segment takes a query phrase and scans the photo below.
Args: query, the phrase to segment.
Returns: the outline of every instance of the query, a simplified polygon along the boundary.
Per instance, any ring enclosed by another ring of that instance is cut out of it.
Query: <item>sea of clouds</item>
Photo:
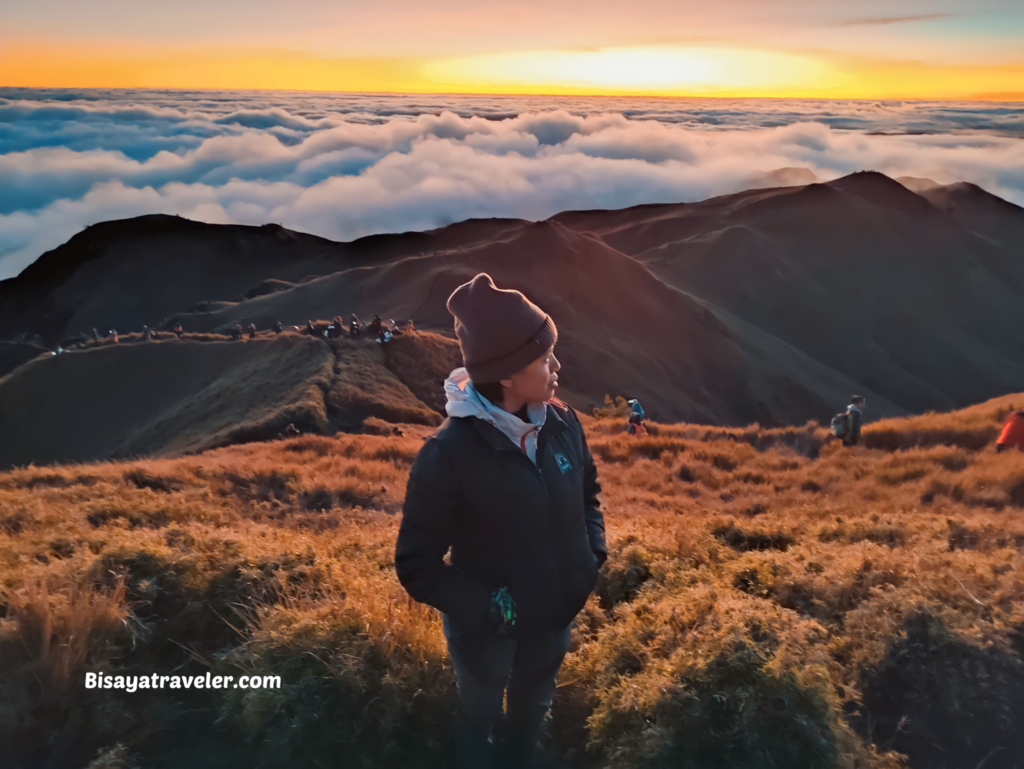
[[[938,182],[969,181],[1024,206],[1024,104],[996,103],[385,95],[250,91],[88,90],[0,88],[0,279],[11,277],[91,223],[151,213],[166,213],[214,223],[276,224],[341,241],[376,233],[431,229],[473,217],[545,218],[563,210],[624,207],[648,203],[689,202],[765,184],[761,175],[782,168],[805,168],[824,181],[863,169],[934,179]]]

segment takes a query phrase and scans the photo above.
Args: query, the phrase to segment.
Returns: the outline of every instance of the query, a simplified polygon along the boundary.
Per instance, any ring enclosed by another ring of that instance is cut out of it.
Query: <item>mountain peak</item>
[[[914,213],[924,213],[934,208],[927,200],[909,189],[898,181],[880,172],[868,170],[856,172],[826,183],[828,186],[847,194],[856,196],[875,206],[888,209],[897,209]]]

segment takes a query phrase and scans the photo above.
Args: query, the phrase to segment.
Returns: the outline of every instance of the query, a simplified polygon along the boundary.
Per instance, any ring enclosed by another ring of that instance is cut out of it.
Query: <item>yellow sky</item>
[[[0,85],[28,87],[83,87],[222,88],[365,92],[539,94],[926,99],[931,98],[1024,99],[1024,64],[933,64],[803,50],[788,51],[732,45],[669,45],[514,51],[450,57],[441,56],[337,58],[278,48],[102,44],[79,45],[21,41],[0,46]]]

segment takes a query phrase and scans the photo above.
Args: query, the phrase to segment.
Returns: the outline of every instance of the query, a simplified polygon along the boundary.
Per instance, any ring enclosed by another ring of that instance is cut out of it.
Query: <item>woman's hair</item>
[[[500,406],[504,399],[504,386],[499,382],[491,382],[481,383],[473,382],[474,389],[481,395],[494,405]]]

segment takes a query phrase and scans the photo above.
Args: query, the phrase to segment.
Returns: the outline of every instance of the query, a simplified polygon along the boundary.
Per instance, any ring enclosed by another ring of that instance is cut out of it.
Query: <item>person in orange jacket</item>
[[[1010,414],[1004,425],[1002,432],[996,442],[996,451],[1000,452],[1008,448],[1016,448],[1024,452],[1024,411],[1017,411]]]

